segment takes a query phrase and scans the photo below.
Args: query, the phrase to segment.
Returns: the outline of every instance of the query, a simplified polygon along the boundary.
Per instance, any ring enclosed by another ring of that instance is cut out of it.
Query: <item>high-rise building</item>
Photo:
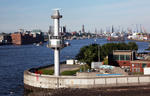
[[[82,27],[82,33],[85,33],[85,29],[83,24]]]
[[[65,33],[66,33],[66,26],[63,26],[62,28],[62,32]]]
[[[112,34],[114,31],[114,27],[112,25]]]

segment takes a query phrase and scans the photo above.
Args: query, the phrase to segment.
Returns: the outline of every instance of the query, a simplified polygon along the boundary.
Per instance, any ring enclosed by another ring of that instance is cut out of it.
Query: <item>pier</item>
[[[126,86],[130,86],[145,85],[149,85],[150,83],[150,75],[146,75],[132,76],[134,75],[128,76],[95,76],[89,76],[91,77],[85,76],[56,76],[52,75],[36,74],[32,72],[30,72],[34,70],[26,70],[24,73],[24,82],[25,88],[32,90],[33,90],[37,88],[38,89],[46,90],[50,89],[65,88],[96,88],[111,87],[115,87],[120,86],[118,87]],[[37,78],[38,76],[38,80]]]

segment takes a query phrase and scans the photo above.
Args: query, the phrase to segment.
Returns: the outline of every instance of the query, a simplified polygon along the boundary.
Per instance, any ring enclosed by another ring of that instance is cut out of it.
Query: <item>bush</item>
[[[103,62],[104,62],[104,65],[108,65],[108,58],[105,58]]]
[[[87,69],[90,69],[90,66],[88,66],[87,64],[85,65],[80,66],[80,70],[84,72],[89,70]]]

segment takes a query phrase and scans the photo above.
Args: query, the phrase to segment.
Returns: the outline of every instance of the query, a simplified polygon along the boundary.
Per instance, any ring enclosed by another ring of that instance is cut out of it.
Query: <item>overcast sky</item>
[[[50,15],[54,12],[53,11],[52,9],[57,8],[61,8],[61,15],[62,13],[63,17],[61,20],[61,25],[66,25],[68,30],[70,29],[71,31],[80,30],[83,23],[85,25],[85,29],[86,31],[90,30],[92,31],[96,28],[98,29],[103,28],[114,25],[115,26],[130,26],[133,24],[142,24],[149,33],[150,31],[150,0],[0,0],[0,32],[14,32],[20,29],[32,30],[33,29],[40,29],[43,31],[47,31],[50,24],[51,26],[52,22],[52,19],[50,19]]]

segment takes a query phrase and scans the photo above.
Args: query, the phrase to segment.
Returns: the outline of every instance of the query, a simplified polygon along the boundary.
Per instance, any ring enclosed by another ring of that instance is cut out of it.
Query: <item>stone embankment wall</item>
[[[27,70],[24,73],[24,84],[31,87],[36,88],[44,88],[48,89],[65,88],[96,88],[105,87],[126,86],[141,85],[150,84],[150,75],[140,76],[118,76],[104,77],[96,76],[92,77],[80,76],[58,76],[58,77],[51,75],[45,75],[35,74]]]

